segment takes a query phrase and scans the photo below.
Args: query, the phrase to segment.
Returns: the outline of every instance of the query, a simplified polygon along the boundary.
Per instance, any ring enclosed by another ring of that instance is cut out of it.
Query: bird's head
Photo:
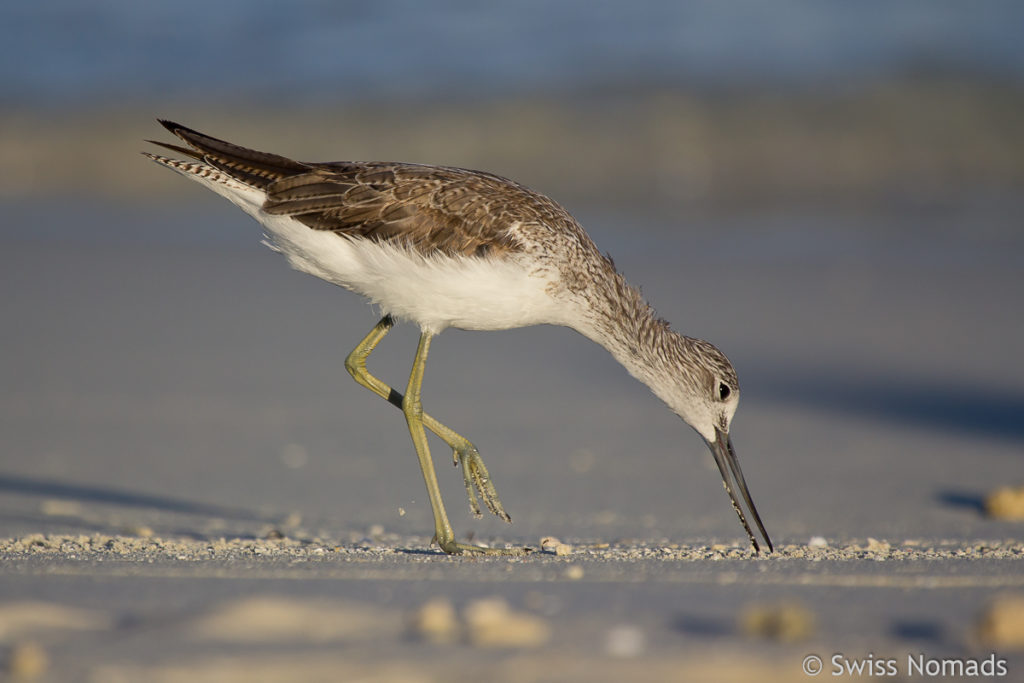
[[[670,380],[659,395],[677,414],[709,443],[715,442],[720,432],[728,436],[732,420],[738,406],[740,392],[737,374],[727,357],[718,349],[707,341],[679,336],[671,354],[670,365],[674,367],[670,374]]]
[[[659,397],[703,438],[713,455],[723,478],[724,487],[756,551],[760,551],[760,546],[747,521],[744,505],[749,512],[768,550],[772,551],[773,547],[750,495],[728,433],[738,405],[740,392],[737,374],[727,357],[713,345],[705,341],[673,334],[670,342],[662,346],[665,356],[659,364],[666,376],[648,383]]]

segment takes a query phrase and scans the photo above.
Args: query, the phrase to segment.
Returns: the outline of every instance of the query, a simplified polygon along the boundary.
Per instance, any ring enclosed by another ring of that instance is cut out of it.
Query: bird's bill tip
[[[728,433],[716,427],[715,440],[708,442],[723,479],[723,485],[742,524],[756,552],[761,552],[761,547],[751,528],[744,511],[744,505],[749,512],[769,553],[775,550],[751,497],[737,459]]]

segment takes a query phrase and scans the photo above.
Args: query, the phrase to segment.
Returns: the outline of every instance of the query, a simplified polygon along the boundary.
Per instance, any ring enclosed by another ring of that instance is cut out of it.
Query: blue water
[[[569,95],[595,89],[637,86],[807,86],[838,85],[906,73],[953,73],[1024,81],[1024,3],[1014,0],[904,2],[799,0],[600,2],[593,0],[527,0],[503,3],[313,0],[285,3],[239,0],[142,3],[132,0],[54,0],[0,3],[0,103],[67,104],[170,97],[275,99],[284,96],[319,101],[349,102],[366,98],[481,97],[537,91]]]

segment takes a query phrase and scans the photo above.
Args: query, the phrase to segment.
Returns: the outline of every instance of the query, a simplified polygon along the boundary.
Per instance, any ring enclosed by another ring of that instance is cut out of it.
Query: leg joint
[[[422,403],[422,401],[415,397],[411,397],[407,393],[402,400],[402,409],[407,418],[413,418],[421,420],[424,413]]]
[[[358,348],[346,357],[344,364],[346,369],[353,378],[357,378],[366,372],[365,356],[359,353],[359,349]]]

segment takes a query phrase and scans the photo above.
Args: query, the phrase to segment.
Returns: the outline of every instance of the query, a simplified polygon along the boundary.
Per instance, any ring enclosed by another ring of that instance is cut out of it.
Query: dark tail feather
[[[257,151],[215,138],[168,120],[158,120],[165,128],[189,145],[190,149],[160,143],[156,144],[204,161],[245,183],[262,188],[279,179],[310,170],[310,166],[281,156]]]
[[[153,144],[193,159],[203,161],[203,154],[189,148],[153,140],[146,140],[147,143]]]

